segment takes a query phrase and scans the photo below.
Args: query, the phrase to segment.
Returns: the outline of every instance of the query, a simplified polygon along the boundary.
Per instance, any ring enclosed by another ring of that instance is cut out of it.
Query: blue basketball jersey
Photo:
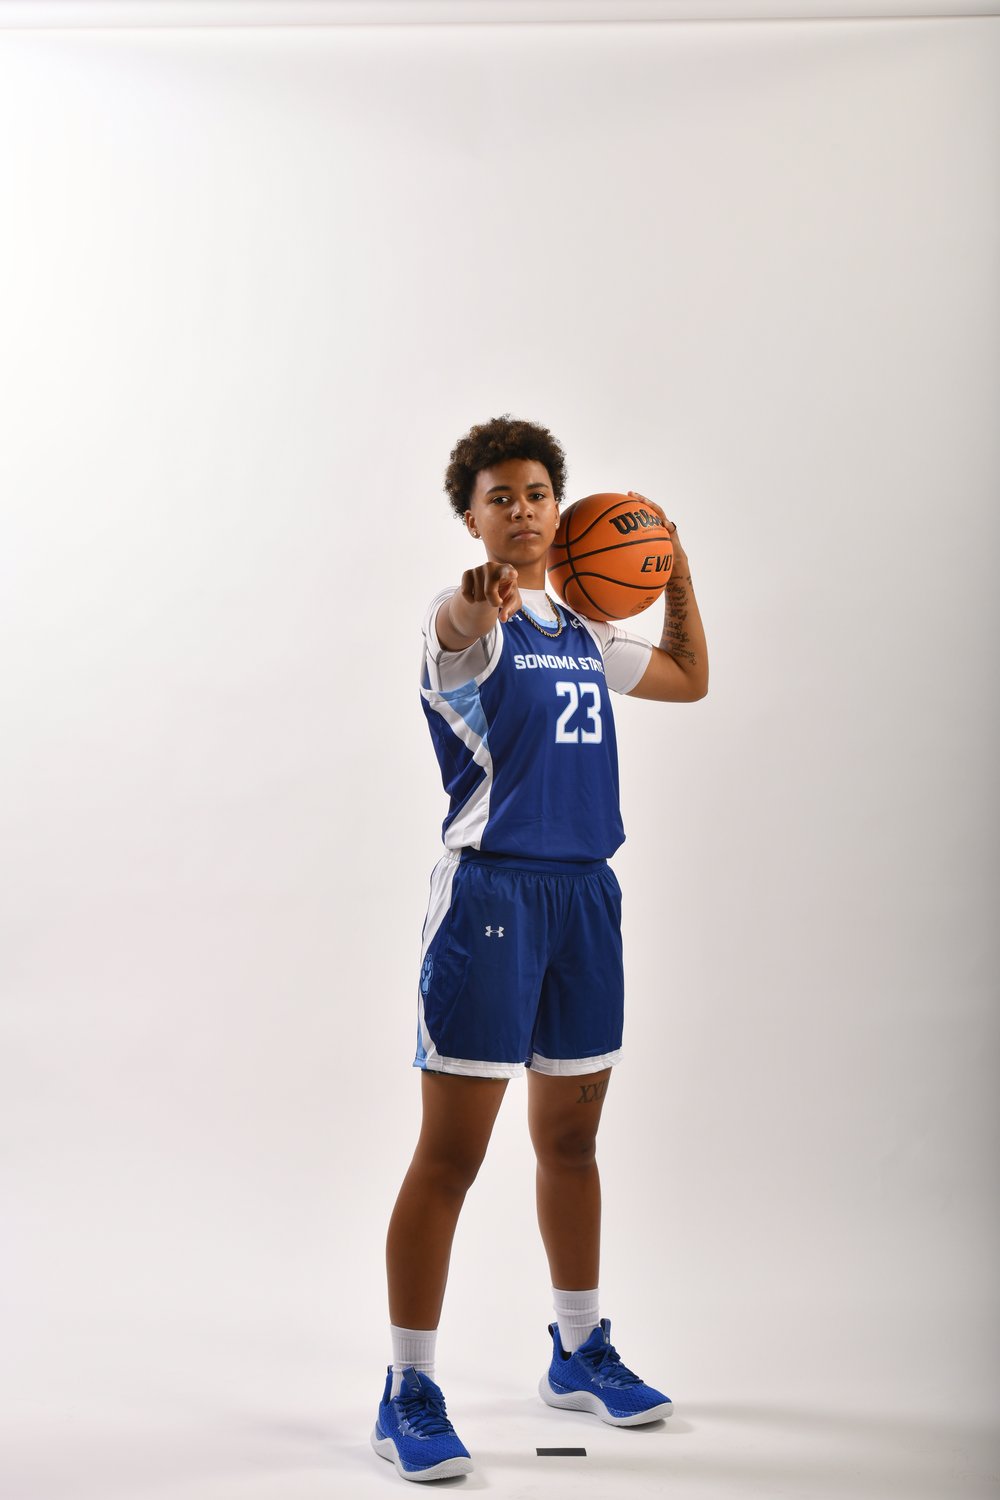
[[[450,805],[442,830],[446,847],[540,859],[589,860],[610,858],[625,839],[619,807],[619,776],[613,712],[599,645],[582,620],[560,607],[561,634],[549,640],[520,613],[497,628],[492,654],[479,674],[463,686],[448,691],[431,688],[425,664],[420,694]]]

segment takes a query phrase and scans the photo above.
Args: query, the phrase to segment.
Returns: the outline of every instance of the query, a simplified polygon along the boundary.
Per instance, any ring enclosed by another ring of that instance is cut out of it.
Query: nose
[[[512,517],[517,518],[524,518],[532,514],[532,508],[530,499],[523,495],[519,497],[514,495],[511,511]]]

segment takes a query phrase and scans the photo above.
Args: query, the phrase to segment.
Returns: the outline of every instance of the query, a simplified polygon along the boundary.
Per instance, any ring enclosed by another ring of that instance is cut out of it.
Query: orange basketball
[[[578,500],[564,512],[546,562],[551,585],[569,607],[577,613],[594,620],[622,620],[643,611],[661,595],[671,575],[674,549],[666,526],[659,515],[635,497],[614,493],[600,493]]]

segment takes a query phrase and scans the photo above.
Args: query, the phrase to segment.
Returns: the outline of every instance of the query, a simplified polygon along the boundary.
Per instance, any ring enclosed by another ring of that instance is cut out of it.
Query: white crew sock
[[[563,1350],[568,1354],[573,1352],[585,1342],[600,1322],[599,1307],[599,1289],[569,1291],[552,1288],[553,1301]]]
[[[390,1394],[390,1399],[397,1395],[401,1387],[403,1370],[411,1366],[433,1380],[435,1373],[435,1350],[437,1330],[414,1330],[390,1325],[393,1356],[392,1366],[393,1378]]]

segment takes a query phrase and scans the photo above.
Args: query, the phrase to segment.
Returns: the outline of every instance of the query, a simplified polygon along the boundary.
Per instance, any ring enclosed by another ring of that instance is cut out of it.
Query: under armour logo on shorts
[[[485,928],[485,935],[488,937],[495,935],[501,938],[504,936],[504,928],[501,926],[495,928],[488,924]]]

